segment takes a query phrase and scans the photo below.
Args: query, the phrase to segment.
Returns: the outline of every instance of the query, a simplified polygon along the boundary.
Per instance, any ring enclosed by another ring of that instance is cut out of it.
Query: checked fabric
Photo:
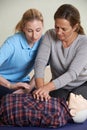
[[[5,126],[3,125],[12,126],[30,126],[49,127],[54,128],[64,126],[70,119],[71,121],[71,116],[70,116],[68,108],[66,102],[65,103],[64,99],[54,98],[49,99],[51,100],[45,101],[41,101],[34,99],[32,95],[30,94],[8,94],[1,99],[0,104],[0,126]]]

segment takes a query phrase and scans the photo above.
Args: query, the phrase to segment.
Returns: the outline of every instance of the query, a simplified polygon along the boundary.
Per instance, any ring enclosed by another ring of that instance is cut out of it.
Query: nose
[[[56,32],[58,35],[62,34],[62,30],[63,29],[59,28],[57,30],[56,28]]]
[[[36,32],[33,32],[32,34],[32,38],[35,39],[37,39],[38,36]]]

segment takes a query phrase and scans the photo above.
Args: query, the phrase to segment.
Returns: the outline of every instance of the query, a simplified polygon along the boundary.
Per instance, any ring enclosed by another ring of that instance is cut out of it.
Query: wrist
[[[8,83],[7,86],[9,89],[12,89],[12,84],[10,83]]]
[[[53,82],[49,82],[47,85],[49,90],[51,90],[49,91],[55,90],[55,86]]]

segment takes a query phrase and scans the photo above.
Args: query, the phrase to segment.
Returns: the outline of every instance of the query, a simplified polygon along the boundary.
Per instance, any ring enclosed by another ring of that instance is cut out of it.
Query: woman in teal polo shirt
[[[8,93],[12,93],[14,91],[18,92],[16,93],[23,92],[23,90],[26,90],[31,91],[34,86],[34,77],[31,79],[30,80],[29,74],[32,70],[34,66],[34,63],[38,49],[39,46],[42,39],[43,23],[43,17],[41,13],[36,9],[29,9],[23,14],[22,18],[16,26],[15,31],[16,33],[13,35],[7,38],[0,48],[0,97]]]

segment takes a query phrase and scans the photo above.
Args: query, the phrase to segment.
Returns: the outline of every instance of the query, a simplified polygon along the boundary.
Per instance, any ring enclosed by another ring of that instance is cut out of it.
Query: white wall
[[[44,33],[47,29],[55,27],[54,26],[54,23],[53,16],[57,8],[62,4],[67,3],[72,4],[78,8],[80,12],[81,16],[82,27],[83,26],[87,35],[87,0],[0,0],[0,46],[6,38],[10,35],[14,33],[14,30],[15,26],[21,18],[23,13],[28,9],[31,8],[35,8],[39,9],[42,13],[44,17]]]
[[[72,4],[78,8],[81,15],[81,19],[82,25],[84,28],[87,35],[87,0],[0,0],[0,45],[3,44],[3,43],[6,38],[14,33],[14,29],[17,23],[18,23],[22,16],[25,11],[30,8],[35,8],[39,9],[42,13],[44,17],[44,33],[47,29],[55,27],[54,26],[54,21],[53,17],[55,12],[60,5],[65,3]],[[48,82],[50,80],[51,76],[50,68],[48,67],[45,72],[45,81]],[[31,74],[31,78],[33,74],[33,72],[32,71]]]

